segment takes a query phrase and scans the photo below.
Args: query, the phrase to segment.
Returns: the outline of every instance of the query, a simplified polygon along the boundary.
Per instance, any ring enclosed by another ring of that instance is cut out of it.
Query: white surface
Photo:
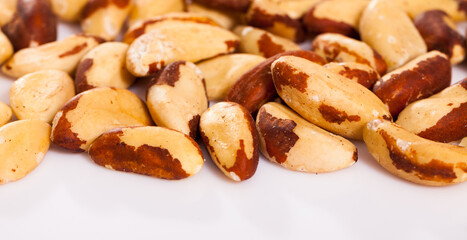
[[[292,172],[261,158],[255,177],[245,182],[235,183],[226,178],[215,166],[208,157],[202,170],[196,175],[183,181],[168,181],[139,175],[108,170],[93,163],[85,153],[80,154],[70,153],[53,145],[42,163],[31,173],[20,181],[0,186],[0,239],[154,239],[164,237],[171,239],[389,239],[467,239],[467,184],[439,188],[419,186],[392,176],[376,163],[369,154],[363,142],[356,142],[359,152],[359,160],[353,167],[337,172],[318,175]],[[0,100],[8,103],[8,91],[13,80],[0,75]],[[467,63],[454,68],[453,83],[467,76]],[[79,28],[61,25],[60,39]],[[140,95],[144,95],[146,83],[139,83],[131,88]]]

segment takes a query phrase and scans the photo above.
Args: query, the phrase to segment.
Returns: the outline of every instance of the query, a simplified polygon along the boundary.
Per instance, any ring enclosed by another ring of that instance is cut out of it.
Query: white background
[[[197,175],[185,180],[171,181],[108,170],[93,163],[87,154],[70,153],[52,145],[43,162],[32,172],[22,180],[0,186],[0,239],[154,239],[164,237],[179,239],[366,239],[467,239],[467,183],[443,188],[419,186],[395,177],[388,173],[373,160],[363,142],[355,142],[359,151],[359,160],[354,166],[341,171],[320,175],[292,172],[261,158],[256,175],[246,182],[236,183],[226,178],[215,166],[207,155],[204,167]],[[0,101],[8,102],[8,91],[13,80],[0,75]],[[467,76],[467,63],[454,67],[453,83]],[[60,39],[74,32],[79,32],[79,27],[60,24]],[[137,83],[132,89],[143,98],[146,83]]]

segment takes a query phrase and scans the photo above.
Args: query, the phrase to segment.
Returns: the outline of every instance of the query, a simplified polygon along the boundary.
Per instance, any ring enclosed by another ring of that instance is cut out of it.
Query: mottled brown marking
[[[245,12],[248,8],[249,7],[252,0],[193,0],[193,1],[201,4],[211,8],[223,10]]]
[[[369,89],[372,89],[373,85],[378,81],[379,77],[378,73],[372,69],[369,69],[369,71],[363,70],[364,69],[351,68],[347,66],[343,65],[344,69],[338,72],[339,74],[360,84]]]
[[[172,87],[174,87],[176,82],[180,79],[180,68],[182,65],[186,65],[186,61],[178,61],[168,65],[156,74],[155,76],[151,78],[148,88],[149,88],[154,85],[168,85]]]
[[[13,46],[15,51],[18,51],[22,49],[36,46],[51,42],[56,41],[57,37],[57,19],[51,9],[49,2],[46,0],[18,0],[17,5],[17,10],[10,21],[3,26],[2,30],[9,39]]]
[[[59,58],[63,58],[69,56],[74,55],[81,52],[84,49],[89,45],[86,42],[82,44],[76,46],[72,49],[59,55]]]
[[[355,58],[355,62],[358,63],[366,65],[372,67],[370,62],[367,58],[363,57],[358,53],[352,50],[351,50],[344,46],[336,42],[332,42],[324,40],[320,40],[320,41],[315,40],[312,44],[312,48],[311,46],[312,51],[315,51],[321,48],[323,49],[326,59],[329,62],[342,62],[342,60],[337,57],[343,52],[354,57]]]
[[[88,2],[84,7],[81,15],[82,19],[85,19],[89,17],[94,13],[99,10],[102,9],[109,7],[111,5],[113,5],[119,8],[125,8],[130,4],[131,0],[88,0]]]
[[[355,149],[353,156],[353,158],[352,158],[354,161],[355,162],[359,161],[358,160],[358,149]]]
[[[183,168],[179,159],[173,157],[167,149],[160,147],[156,147],[145,144],[137,148],[133,146],[128,145],[119,138],[124,134],[121,129],[105,133],[96,139],[89,150],[89,153],[94,162],[102,166],[110,166],[117,171],[129,172],[171,180],[177,180],[187,178],[189,176]]]
[[[435,125],[417,134],[421,137],[435,141],[442,142],[449,142],[456,141],[463,138],[467,136],[467,102],[463,102],[459,107],[453,109],[447,114],[437,121]]]
[[[320,7],[320,4],[317,4],[309,10],[305,15],[303,19],[304,24],[309,32],[313,34],[328,33],[338,33],[356,39],[360,39],[359,33],[351,24],[344,22],[340,21],[336,21],[328,18],[319,18],[315,16],[316,9]]]
[[[447,106],[452,106],[453,104],[454,103],[451,103],[447,104]]]
[[[332,106],[327,105],[325,104],[321,104],[318,109],[321,114],[325,120],[331,123],[336,123],[340,125],[342,122],[347,121],[351,122],[355,121],[359,121],[361,120],[360,116],[356,115],[349,115],[344,111],[340,111]]]
[[[259,131],[265,143],[267,152],[270,157],[275,159],[276,163],[284,163],[287,159],[287,154],[297,142],[299,138],[293,131],[297,125],[293,120],[287,119],[280,119],[275,117],[269,113],[265,109],[261,109],[258,115],[258,123]]]
[[[290,51],[278,54],[265,60],[241,76],[229,91],[225,100],[238,103],[252,113],[256,112],[266,102],[274,100],[277,96],[277,94],[272,77],[271,66],[274,61],[283,56],[295,56],[304,58],[320,65],[324,65],[326,63],[324,59],[315,53],[311,51],[297,50],[299,51]]]
[[[188,123],[188,127],[189,125],[190,132],[189,134],[192,139],[197,139],[198,125],[199,127],[200,115],[198,114],[194,116],[193,117]]]
[[[376,50],[372,49],[373,53],[373,55],[375,63],[375,67],[374,67],[376,71],[377,71],[380,76],[383,76],[387,71],[387,64],[383,58]]]
[[[68,112],[74,110],[78,106],[79,100],[82,96],[82,93],[74,97],[66,103],[66,104],[62,109],[62,115],[59,119],[56,125],[52,130],[52,142],[57,145],[61,147],[72,151],[79,152],[83,152],[85,151],[80,147],[84,144],[86,144],[86,141],[79,138],[77,133],[72,132],[71,128],[71,124],[68,120],[66,116]]]
[[[454,166],[451,164],[447,164],[441,161],[434,159],[428,163],[422,164],[418,162],[415,151],[411,150],[404,152],[397,146],[397,140],[392,137],[386,132],[380,129],[379,132],[386,143],[387,147],[389,151],[389,156],[393,162],[393,164],[396,168],[405,172],[413,174],[422,180],[442,182],[451,183],[457,177],[454,171]]]
[[[460,162],[456,164],[456,167],[460,169],[466,173],[467,173],[467,163],[463,162]]]
[[[75,84],[77,93],[79,93],[95,88],[95,86],[90,85],[87,80],[87,76],[86,74],[89,69],[93,66],[93,59],[89,58],[87,58],[82,60],[80,64],[78,66],[75,77]]]
[[[150,75],[153,74],[160,72],[158,71],[165,67],[165,63],[162,59],[160,62],[154,62],[150,64],[149,63],[147,75],[148,74]]]
[[[459,85],[463,87],[463,88],[467,90],[467,78],[464,79],[458,83]]]
[[[285,86],[291,87],[305,94],[307,87],[307,81],[309,76],[306,74],[293,67],[289,64],[285,62],[278,62],[274,65],[273,74],[273,79],[276,89],[280,90]]]
[[[225,42],[225,43],[227,47],[228,51],[235,51],[235,50],[238,46],[239,45],[239,41],[235,40],[228,40],[226,41]]]
[[[285,50],[283,46],[279,44],[276,44],[267,33],[264,33],[257,42],[259,50],[263,55],[264,57],[268,58],[280,53],[285,52]]]
[[[397,118],[398,114],[409,104],[417,100],[425,98],[437,93],[450,85],[452,72],[449,60],[444,57],[438,55],[427,59],[424,59],[417,63],[414,68],[406,70],[398,74],[388,74],[375,84],[373,91],[382,101],[388,105],[391,115],[395,118]]]
[[[427,46],[429,51],[433,50],[437,50],[443,52],[450,58],[453,56],[453,51],[455,46],[461,47],[465,49],[465,39],[460,33],[453,29],[447,24],[445,19],[450,17],[446,13],[440,10],[432,10],[423,13],[419,15],[415,18],[414,23],[416,27],[422,36]]]

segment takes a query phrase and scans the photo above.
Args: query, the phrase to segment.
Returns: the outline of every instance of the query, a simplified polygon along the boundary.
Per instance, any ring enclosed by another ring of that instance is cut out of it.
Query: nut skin
[[[141,77],[152,75],[156,73],[166,65],[178,61],[185,61],[196,62],[214,57],[220,55],[230,53],[235,51],[239,42],[237,36],[230,32],[220,27],[204,24],[192,22],[165,22],[158,25],[156,29],[142,35],[131,44],[127,54],[127,60],[126,64],[127,68],[134,76]]]
[[[13,45],[15,51],[18,51],[24,48],[34,47],[57,40],[57,20],[51,9],[48,0],[18,0],[17,5],[17,10],[10,21],[3,26],[2,29],[5,34],[10,40]]]
[[[387,65],[381,55],[364,42],[360,41],[341,35],[342,34],[325,33],[317,36],[312,43],[311,50],[315,52],[324,58],[329,62],[353,62],[367,65],[375,69],[380,75],[384,75],[387,70]]]
[[[422,138],[400,127],[396,124],[389,121],[378,119],[369,122],[364,130],[364,140],[370,153],[379,164],[394,175],[409,181],[419,184],[433,186],[444,186],[462,182],[467,180],[467,148],[444,143],[440,143]]]
[[[66,73],[58,70],[43,70],[37,72],[31,73],[24,76],[15,81],[12,85],[9,92],[10,98],[10,103],[14,112],[18,119],[37,119],[49,123],[51,123],[56,114],[65,104],[69,100],[75,96],[75,91],[73,79]]]
[[[396,69],[414,58],[427,52],[427,47],[422,37],[407,14],[392,1],[382,0],[372,0],[362,14],[359,26],[359,30],[362,41],[364,41],[379,53],[387,63],[388,71]]]
[[[103,39],[92,36],[79,34],[77,35],[73,35],[62,40],[49,43],[33,48],[22,49],[14,54],[2,67],[2,72],[11,77],[18,78],[26,74],[41,70],[54,69],[63,71],[71,75],[75,70],[81,58],[90,50],[101,43]]]
[[[94,162],[99,165],[117,171],[129,172],[170,180],[178,180],[187,178],[199,172],[203,166],[204,160],[200,149],[196,142],[189,137],[179,132],[161,127],[130,127],[128,128],[117,128],[102,134],[94,141],[89,150],[89,154]]]
[[[242,75],[265,60],[265,58],[257,55],[249,54],[230,54],[228,55],[219,56],[199,63],[197,65],[202,71],[206,81],[206,88],[209,100],[223,100],[232,86]]]
[[[165,127],[179,131],[195,139],[197,138],[198,128],[200,116],[208,107],[209,102],[207,97],[205,83],[203,75],[201,71],[197,66],[190,62],[178,61],[167,66],[152,78],[148,88],[147,97],[147,102],[150,113],[155,123],[159,126]]]
[[[393,117],[397,118],[398,114],[409,104],[417,100],[425,98],[437,93],[450,85],[452,72],[450,63],[446,55],[437,51],[432,51],[416,58],[400,68],[393,71],[382,77],[373,87],[373,91],[388,107]]]
[[[226,10],[231,11],[235,11],[246,12],[248,8],[252,1],[253,0],[192,0],[196,3],[198,3],[212,8]]]
[[[107,42],[96,47],[87,53],[81,60],[77,68],[75,76],[75,81],[76,89],[78,93],[97,87],[106,87],[127,88],[131,86],[135,80],[135,77],[130,74],[126,68],[126,53],[129,47],[128,44],[117,42]]]
[[[163,15],[168,13],[177,12],[181,12],[185,10],[185,0],[135,0],[129,16],[129,26],[131,26],[137,22],[157,16]]]
[[[321,65],[326,64],[325,60],[315,53],[311,51],[298,50],[300,51],[294,51],[284,52],[267,59],[241,76],[229,91],[225,100],[226,101],[234,102],[238,103],[247,109],[249,112],[254,113],[258,111],[261,106],[267,102],[271,101],[278,97],[271,74],[271,66],[273,62],[282,56],[295,56],[304,58]]]
[[[349,138],[358,140],[362,139],[362,133],[366,123],[374,118],[392,119],[386,107],[380,99],[369,90],[363,86],[338,74],[334,73],[319,65],[305,59],[292,56],[283,56],[274,62],[271,67],[274,84],[279,95],[285,102],[288,105],[305,119],[318,126],[336,134]]]
[[[2,31],[0,29],[0,65],[2,64],[12,56],[14,52],[13,46],[12,45],[8,38],[4,35]]]
[[[215,26],[218,24],[209,18],[199,14],[189,13],[170,13],[172,14],[167,14],[146,19],[138,22],[130,26],[130,27],[127,31],[124,36],[124,42],[130,44],[136,39],[142,35],[157,28],[158,25],[167,21],[172,21],[179,22],[183,23],[185,21],[189,21],[198,23],[209,24]]]
[[[396,123],[405,129],[427,139],[440,142],[450,142],[457,141],[467,136],[467,105],[467,79],[464,80],[443,90],[437,94],[425,99],[417,101],[407,106],[400,114]]]
[[[275,35],[271,33],[265,31],[258,28],[254,28],[249,26],[239,26],[234,29],[234,33],[236,33],[240,38],[240,42],[239,51],[241,52],[259,55],[268,58],[283,52],[288,51],[300,50],[300,46],[289,40]]]
[[[2,102],[0,102],[0,127],[8,123],[11,119],[13,115],[13,111],[12,111],[11,107],[6,104]]]
[[[19,180],[24,177],[37,167],[41,162],[46,154],[50,145],[50,125],[39,120],[20,120],[18,121],[12,122],[0,127],[0,135],[2,138],[0,141],[0,185]]]
[[[85,6],[82,13],[81,27],[84,33],[98,36],[106,40],[114,40],[119,34],[123,24],[128,15],[130,10],[132,7],[132,0],[89,0]]]
[[[260,149],[263,155],[270,161],[275,162],[288,169],[298,171],[313,173],[320,173],[336,171],[351,166],[357,161],[358,155],[356,147],[349,141],[341,137],[330,133],[308,122],[286,107],[278,103],[271,102],[262,106],[257,116],[256,124],[260,138]]]
[[[375,83],[380,79],[380,75],[372,68],[366,65],[361,64],[352,62],[345,62],[339,63],[335,62],[331,62],[323,66],[327,69],[331,71],[339,74],[343,76],[360,84],[369,89],[372,89]]]
[[[200,121],[200,131],[202,139],[213,161],[224,174],[229,178],[235,181],[243,181],[252,177],[256,171],[259,159],[259,146],[258,133],[253,119],[246,109],[235,103],[227,102],[221,102],[214,105],[202,114]]]
[[[325,33],[327,32],[338,33],[352,38],[359,39],[358,25],[361,14],[369,2],[368,0],[331,0],[327,1],[321,1],[312,7],[303,18],[303,22],[309,33],[316,34]]]
[[[133,93],[125,89],[103,88],[98,88],[89,90],[77,95],[68,101],[65,105],[54,117],[52,128],[51,139],[54,144],[66,149],[77,152],[83,152],[88,150],[91,143],[99,136],[105,132],[118,127],[135,126],[147,126],[152,125],[152,121],[144,103]]]
[[[415,18],[414,23],[424,40],[427,46],[429,51],[433,50],[437,50],[447,55],[453,65],[460,63],[465,57],[465,38],[456,30],[454,21],[444,12],[440,10],[430,10],[419,15]]]

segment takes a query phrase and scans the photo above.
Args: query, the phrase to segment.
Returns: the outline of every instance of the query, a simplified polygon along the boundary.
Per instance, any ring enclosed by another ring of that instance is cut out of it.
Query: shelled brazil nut
[[[17,1],[19,0],[0,0],[0,26],[2,26],[6,23],[10,21],[16,11]]]
[[[212,8],[199,4],[195,3],[187,4],[187,12],[192,13],[203,15],[211,19],[216,22],[220,26],[226,29],[231,29],[240,24],[244,24],[244,18],[242,13],[240,12],[223,11],[222,9],[218,9]]]
[[[133,6],[130,12],[129,17],[129,26],[132,26],[133,24],[146,19],[173,12],[182,12],[185,7],[185,0],[133,0]]]
[[[2,64],[12,56],[14,52],[13,46],[12,45],[8,38],[4,35],[2,31],[0,29],[0,65]]]
[[[336,62],[332,62],[325,65],[324,66],[326,69],[339,74],[362,85],[371,90],[374,85],[380,78],[380,76],[376,70],[366,65],[353,62],[342,62],[340,63]]]
[[[12,111],[11,107],[6,104],[2,102],[0,102],[0,127],[4,125],[10,121],[13,115],[13,111]]]
[[[67,21],[74,22],[78,20],[81,16],[82,11],[88,0],[49,0],[52,7],[52,9],[55,15],[56,15],[61,19]],[[5,0],[8,1],[10,0]]]

